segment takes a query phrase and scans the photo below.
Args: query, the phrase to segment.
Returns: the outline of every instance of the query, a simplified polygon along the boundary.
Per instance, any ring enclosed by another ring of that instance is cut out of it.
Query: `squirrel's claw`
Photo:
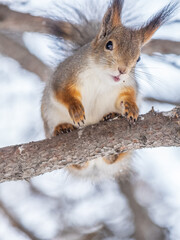
[[[69,113],[73,121],[73,123],[78,125],[79,127],[81,124],[81,123],[85,124],[85,122],[84,122],[86,118],[85,117],[85,113],[83,105],[82,106],[81,102],[78,101],[74,102],[74,103],[70,105],[69,109]]]
[[[125,101],[127,102],[123,102],[124,115],[130,123],[131,125],[131,123],[135,123],[137,121],[139,113],[139,110],[135,102],[129,102]]]
[[[108,121],[120,116],[118,113],[113,112],[111,113],[110,113],[106,115],[103,117],[102,121]]]
[[[63,123],[65,124],[60,124],[55,127],[53,136],[56,136],[62,134],[71,132],[77,128],[72,125],[73,124]]]

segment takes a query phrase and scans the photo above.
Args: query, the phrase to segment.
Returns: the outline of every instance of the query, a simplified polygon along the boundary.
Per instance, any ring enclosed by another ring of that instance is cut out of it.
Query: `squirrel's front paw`
[[[82,122],[84,125],[85,117],[85,113],[83,105],[79,102],[74,102],[74,103],[70,105],[69,109],[69,113],[74,123],[74,124],[78,124],[80,126]]]
[[[73,124],[63,123],[65,124],[60,124],[55,127],[54,131],[53,136],[57,136],[63,133],[66,133],[71,132],[77,128],[72,125]]]
[[[121,101],[121,105],[123,109],[123,115],[131,122],[136,122],[138,118],[139,114],[139,110],[135,102]]]

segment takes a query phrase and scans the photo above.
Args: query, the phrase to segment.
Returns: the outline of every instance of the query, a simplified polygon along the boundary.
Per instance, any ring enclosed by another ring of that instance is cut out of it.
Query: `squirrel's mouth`
[[[113,78],[115,82],[119,82],[120,80],[120,74],[116,76],[113,76]]]

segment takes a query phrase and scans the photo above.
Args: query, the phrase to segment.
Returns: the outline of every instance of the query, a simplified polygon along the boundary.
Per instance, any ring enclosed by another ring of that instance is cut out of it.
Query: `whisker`
[[[152,75],[147,73],[145,74],[147,75],[145,80],[142,75],[143,74],[140,74],[136,72],[135,73],[134,72],[135,76],[137,76],[139,79],[144,81],[145,82],[146,81],[150,86],[154,87],[154,85],[158,86],[159,87],[162,85],[164,87],[161,83],[160,79],[159,78],[157,82],[156,79],[154,79]]]
[[[150,66],[140,65],[138,66],[137,64],[136,66],[131,69],[137,69],[138,68],[143,69],[141,68],[152,69],[162,69],[165,67],[156,67]]]
[[[148,77],[146,78],[151,78],[151,82],[153,80],[154,81],[155,80],[159,80],[157,81],[162,82],[162,79],[159,77],[151,73],[150,73],[140,70],[135,69],[134,73],[137,74],[138,73],[142,74],[141,73],[146,75]]]
[[[132,73],[134,74],[136,79],[140,81],[144,84],[151,87],[152,89],[153,87],[153,91],[158,91],[155,89],[157,85],[158,89],[160,87],[167,91],[168,91],[168,87],[164,85],[161,78],[159,78],[156,76],[152,74],[142,71],[133,70]],[[143,78],[143,74],[145,75],[146,79]]]

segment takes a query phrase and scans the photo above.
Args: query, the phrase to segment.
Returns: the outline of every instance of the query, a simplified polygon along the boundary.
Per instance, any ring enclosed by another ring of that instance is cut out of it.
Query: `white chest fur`
[[[94,67],[90,68],[79,75],[80,81],[80,89],[82,97],[82,103],[84,107],[85,111],[86,119],[86,125],[92,124],[100,121],[104,115],[105,115],[111,112],[117,112],[115,105],[118,96],[124,87],[128,86],[132,86],[135,87],[135,83],[134,80],[127,75],[123,76],[119,82],[115,82],[112,77],[102,70],[93,66]]]

